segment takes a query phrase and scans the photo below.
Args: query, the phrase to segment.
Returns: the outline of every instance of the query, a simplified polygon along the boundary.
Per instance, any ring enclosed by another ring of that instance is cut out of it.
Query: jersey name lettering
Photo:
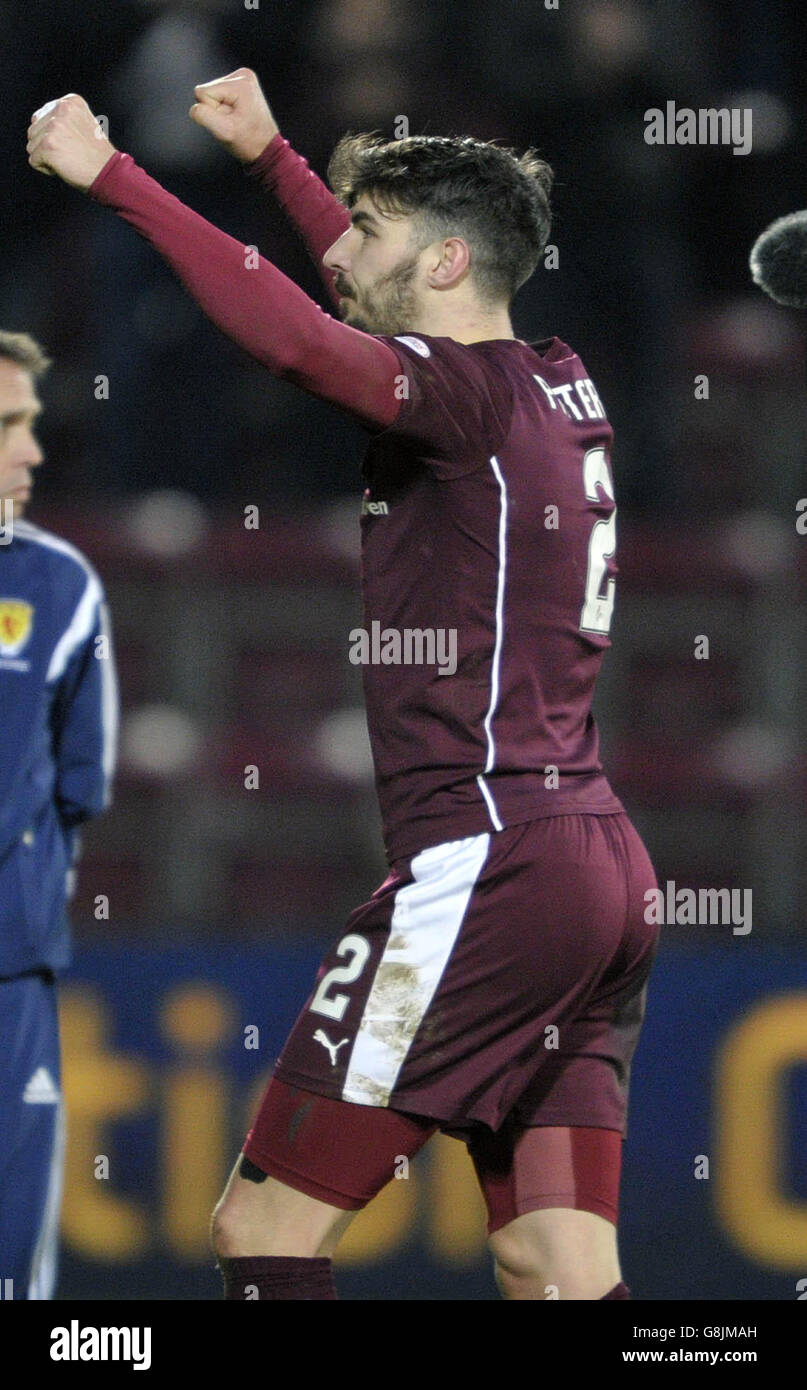
[[[538,374],[532,374],[546,395],[553,410],[559,407],[567,417],[579,421],[586,419],[605,419],[605,411],[595,387],[588,377],[552,387]],[[586,414],[581,412],[574,398],[575,390]]]

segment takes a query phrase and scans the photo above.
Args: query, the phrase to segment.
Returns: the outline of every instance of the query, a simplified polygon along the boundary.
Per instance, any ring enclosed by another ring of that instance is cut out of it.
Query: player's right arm
[[[234,157],[241,161],[278,203],[302,239],[332,301],[338,307],[339,297],[333,286],[333,273],[323,265],[323,254],[350,226],[349,212],[282,135],[255,73],[248,68],[241,68],[220,79],[198,85],[195,89],[196,102],[189,111],[192,119],[209,131]]]
[[[29,162],[42,172],[56,175],[110,207],[147,239],[172,268],[202,309],[220,329],[276,375],[341,408],[373,431],[392,427],[429,457],[441,477],[485,465],[492,450],[487,444],[504,436],[512,402],[509,383],[461,344],[435,340],[431,347],[409,336],[389,342],[334,320],[275,266],[189,209],[109,142],[82,97],[72,93],[37,112],[29,129]],[[477,436],[484,438],[487,446],[480,451]]]
[[[401,409],[399,356],[383,341],[334,320],[275,266],[189,209],[103,136],[85,100],[75,93],[37,111],[29,129],[29,162],[44,173],[54,174],[111,208],[138,231],[165,259],[203,310],[220,329],[276,375],[345,410],[369,428],[388,428]]]

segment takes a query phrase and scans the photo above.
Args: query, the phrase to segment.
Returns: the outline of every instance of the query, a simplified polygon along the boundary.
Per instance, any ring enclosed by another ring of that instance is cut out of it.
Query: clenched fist
[[[257,159],[279,129],[263,94],[256,74],[251,69],[241,68],[222,78],[195,87],[196,102],[190,109],[190,115],[195,122],[208,130],[237,158],[243,162],[251,162]]]
[[[84,99],[74,92],[44,106],[34,113],[29,127],[27,149],[31,166],[44,173],[57,175],[70,185],[84,191],[90,186],[115,151]]]

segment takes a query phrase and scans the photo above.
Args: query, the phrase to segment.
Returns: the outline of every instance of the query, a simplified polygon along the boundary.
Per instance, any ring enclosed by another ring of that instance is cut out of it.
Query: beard
[[[401,263],[387,275],[376,281],[374,285],[361,291],[361,303],[352,298],[342,305],[342,318],[350,326],[369,333],[390,336],[402,333],[411,328],[417,313],[416,296],[411,286],[417,269],[418,256]]]

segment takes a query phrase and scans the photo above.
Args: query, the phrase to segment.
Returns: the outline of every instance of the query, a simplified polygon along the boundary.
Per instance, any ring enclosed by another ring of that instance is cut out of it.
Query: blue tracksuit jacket
[[[76,826],[107,807],[116,752],[118,709],[116,677],[103,590],[95,571],[75,547],[29,522],[17,521],[0,535],[0,979],[39,969],[58,971],[70,962],[70,936],[66,913],[71,867],[77,847]]]

